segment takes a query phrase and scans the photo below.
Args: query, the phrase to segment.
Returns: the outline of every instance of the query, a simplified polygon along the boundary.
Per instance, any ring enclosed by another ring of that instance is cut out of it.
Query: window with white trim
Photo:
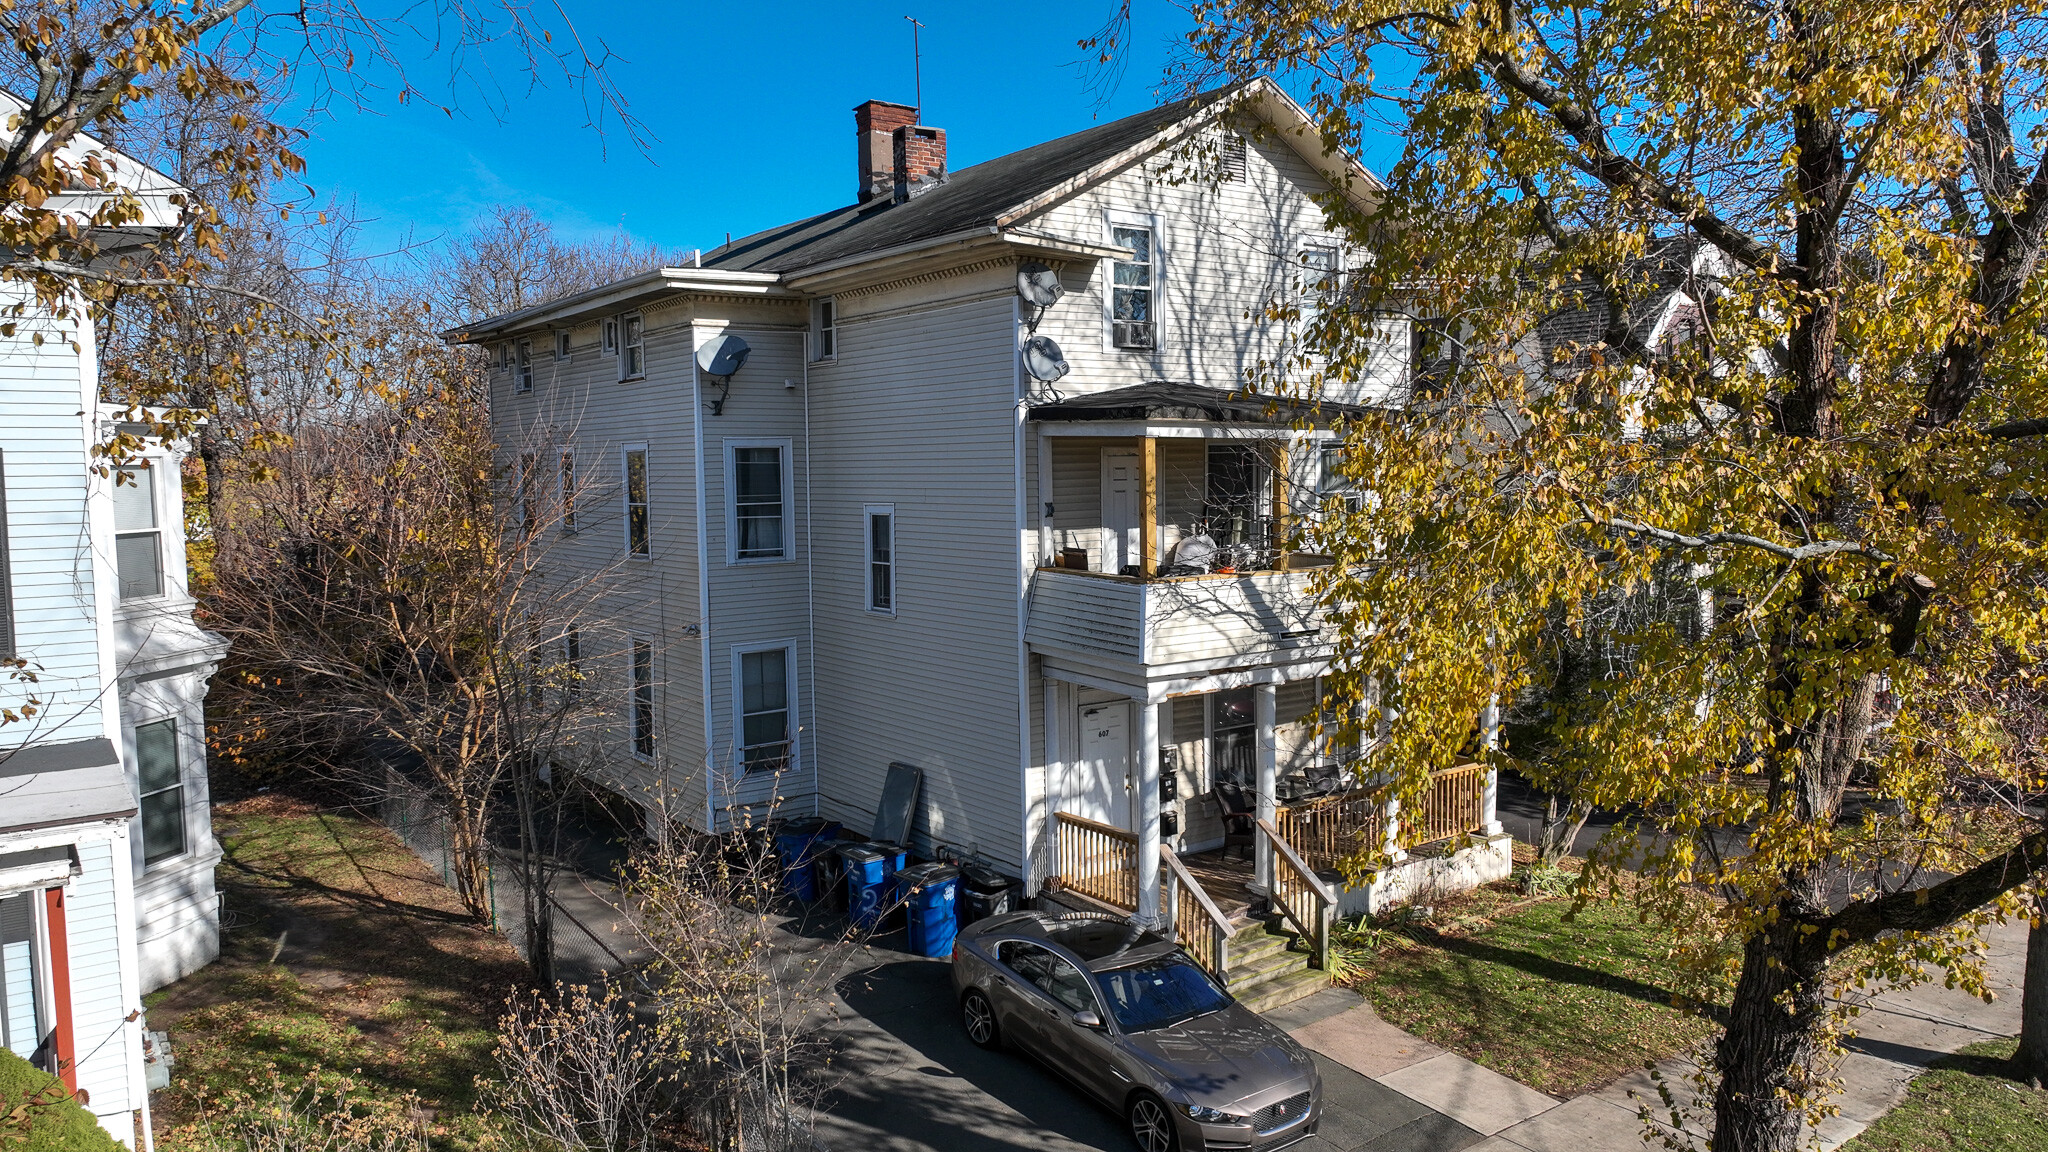
[[[793,687],[791,681],[794,664],[793,650],[788,645],[736,651],[736,699],[739,736],[739,768],[742,773],[763,769],[777,772],[788,766],[793,752]]]
[[[538,471],[538,456],[534,453],[522,453],[519,459],[518,472],[515,488],[515,499],[519,532],[524,535],[532,532],[538,520],[538,486],[541,481]]]
[[[524,393],[533,390],[532,340],[520,340],[515,344],[513,371],[514,369],[514,388],[516,392]]]
[[[564,668],[564,695],[572,699],[580,696],[582,685],[580,633],[577,628],[571,627],[566,630],[562,641]]]
[[[616,317],[607,317],[602,324],[601,347],[603,354],[612,355],[617,354],[618,346],[619,322]]]
[[[813,347],[813,360],[831,360],[836,358],[836,303],[834,298],[827,297],[816,301],[813,306],[814,343]]]
[[[554,335],[554,356],[557,361],[565,361],[571,358],[571,332],[565,329],[557,331]]]
[[[1110,343],[1119,349],[1150,349],[1156,347],[1158,258],[1156,229],[1152,225],[1131,220],[1112,220],[1110,241],[1114,246],[1131,250],[1131,257],[1113,259],[1109,301]]]
[[[1334,246],[1312,245],[1303,248],[1301,257],[1299,313],[1304,322],[1312,321],[1325,309],[1336,302],[1341,290],[1342,270],[1339,251]]]
[[[647,557],[651,554],[647,451],[645,447],[629,445],[622,450],[622,484],[624,503],[627,552],[630,557]]]
[[[127,466],[115,472],[113,495],[115,527],[115,555],[120,597],[123,601],[161,596],[164,592],[163,546],[156,497],[155,470],[148,461]]]
[[[575,496],[576,474],[573,452],[565,450],[560,454],[559,471],[559,491],[561,527],[564,535],[573,535],[577,532]]]
[[[630,704],[630,735],[633,754],[638,758],[652,759],[655,747],[655,694],[652,643],[646,639],[634,637],[630,644],[631,699]]]
[[[864,506],[866,570],[866,606],[869,611],[892,615],[896,612],[895,510],[893,504],[872,504]]]
[[[137,726],[134,731],[141,834],[145,866],[184,854],[186,847],[185,790],[179,763],[176,722],[169,719]]]
[[[621,380],[630,380],[644,376],[643,320],[639,313],[629,313],[620,318],[620,352],[619,367]]]
[[[789,559],[789,494],[792,488],[790,440],[726,440],[729,501],[729,561],[735,563],[774,561]]]

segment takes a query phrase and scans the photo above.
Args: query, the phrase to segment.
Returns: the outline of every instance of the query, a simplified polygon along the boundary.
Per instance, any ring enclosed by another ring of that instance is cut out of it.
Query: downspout
[[[1014,543],[1018,564],[1016,600],[1016,630],[1020,752],[1018,785],[1020,805],[1020,873],[1028,881],[1033,850],[1028,783],[1032,769],[1028,646],[1026,638],[1031,570],[1029,552],[1035,548],[1036,532],[1026,542],[1027,517],[1024,456],[1026,419],[1028,404],[1018,337],[1023,325],[1021,298],[1012,295],[1013,421]]]
[[[815,543],[814,520],[815,483],[812,469],[811,440],[812,434],[808,392],[810,355],[809,338],[807,334],[802,340],[802,371],[805,478],[803,489],[806,529],[806,591],[810,678],[810,729],[813,739],[804,744],[810,755],[813,780],[813,817],[822,815],[822,792],[817,741],[819,715],[817,681],[817,650],[815,616]]]
[[[716,834],[716,812],[713,796],[716,780],[711,638],[711,607],[709,597],[708,525],[706,517],[706,498],[703,431],[704,407],[701,377],[696,358],[697,326],[693,320],[690,330],[690,361],[693,407],[692,417],[697,531],[699,611],[698,618],[704,722],[704,771],[706,834]]]

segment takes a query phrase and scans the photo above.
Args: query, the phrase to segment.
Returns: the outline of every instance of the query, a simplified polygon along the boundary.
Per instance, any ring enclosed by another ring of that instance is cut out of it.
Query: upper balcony
[[[1343,498],[1325,483],[1322,450],[1336,440],[1286,400],[1160,382],[1037,406],[1031,412],[1039,436],[1040,566],[1032,584],[1026,639],[1037,652],[1129,667],[1298,661],[1322,654],[1321,622],[1310,589],[1314,569],[1329,564],[1327,557],[1294,550],[1314,542],[1314,525],[1327,500]],[[1333,406],[1313,414],[1325,420],[1352,411]]]

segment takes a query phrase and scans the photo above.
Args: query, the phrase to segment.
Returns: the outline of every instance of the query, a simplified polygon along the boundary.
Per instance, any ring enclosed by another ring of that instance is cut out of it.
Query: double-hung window
[[[894,614],[896,607],[894,504],[871,504],[864,507],[867,568],[866,579],[867,609],[876,613]]]
[[[620,318],[619,355],[620,380],[628,380],[644,376],[643,322],[640,313],[629,313]]]
[[[185,789],[179,765],[176,724],[172,719],[137,726],[134,734],[143,849],[145,866],[183,854],[186,847],[185,814]]]
[[[575,497],[576,476],[573,452],[563,451],[560,456],[559,478],[560,488],[559,498],[561,527],[564,535],[573,535],[577,532]]]
[[[522,340],[515,344],[513,366],[515,391],[522,393],[531,392],[533,385],[533,370],[532,341]]]
[[[654,754],[655,695],[652,644],[646,640],[634,637],[630,646],[631,699],[630,704],[630,733],[633,755],[651,760]]]
[[[554,335],[554,358],[558,361],[568,361],[571,357],[571,347],[572,333],[567,329],[557,331]]]
[[[563,690],[566,697],[573,699],[580,695],[582,686],[580,631],[572,626],[565,632],[562,643],[564,667],[563,672]]]
[[[1112,223],[1111,244],[1131,251],[1131,257],[1113,260],[1110,308],[1111,342],[1116,349],[1150,349],[1156,345],[1156,313],[1157,267],[1156,232],[1152,226],[1133,223]]]
[[[1300,314],[1304,322],[1313,320],[1325,309],[1335,303],[1341,289],[1342,271],[1338,249],[1330,246],[1310,246],[1303,249],[1302,256]]]
[[[760,769],[779,771],[788,765],[791,753],[792,711],[789,679],[793,664],[789,647],[781,646],[737,653],[737,693],[740,735],[739,766],[742,773]]]
[[[788,496],[791,486],[789,441],[727,441],[731,542],[729,559],[734,563],[782,560],[789,558]]]
[[[164,591],[163,552],[155,489],[155,470],[147,463],[128,466],[116,472],[113,492],[116,564],[121,600],[129,600],[161,596]]]
[[[618,352],[619,322],[616,317],[604,319],[602,324],[601,347],[603,353],[607,355],[614,355]]]
[[[629,557],[650,557],[650,518],[647,449],[643,446],[628,446],[623,450],[622,481],[625,509],[626,543]]]
[[[516,500],[519,532],[523,535],[532,533],[538,521],[538,487],[542,480],[538,473],[538,456],[533,453],[524,453],[520,456],[516,486]]]
[[[836,312],[834,298],[823,298],[814,304],[814,360],[830,360],[836,358]]]

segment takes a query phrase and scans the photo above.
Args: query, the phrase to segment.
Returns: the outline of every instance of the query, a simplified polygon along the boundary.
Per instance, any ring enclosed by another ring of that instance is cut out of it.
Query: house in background
[[[493,429],[524,499],[574,504],[547,564],[613,572],[612,639],[581,638],[577,653],[625,688],[601,777],[649,815],[712,833],[772,810],[871,827],[891,763],[922,770],[912,848],[953,847],[1022,877],[1030,893],[1165,920],[1250,1003],[1265,1006],[1314,989],[1320,976],[1276,959],[1248,910],[1263,901],[1317,942],[1333,910],[1375,897],[1331,883],[1326,867],[1363,836],[1379,844],[1388,816],[1317,792],[1342,783],[1350,753],[1318,735],[1319,680],[1332,651],[1309,587],[1324,557],[1288,551],[1327,500],[1352,500],[1326,464],[1348,415],[1405,399],[1411,338],[1404,319],[1384,321],[1382,352],[1360,379],[1329,383],[1314,401],[1247,393],[1247,378],[1299,349],[1303,323],[1366,257],[1329,226],[1315,197],[1335,194],[1368,211],[1379,183],[1349,157],[1326,154],[1308,116],[1270,81],[1174,103],[953,172],[944,135],[904,106],[871,100],[855,109],[857,196],[847,207],[731,242],[686,267],[661,269],[448,334],[491,349]],[[1416,835],[1450,847],[1433,866],[1488,879],[1508,867],[1489,775],[1476,769],[1445,779]]]
[[[91,448],[113,433],[118,413],[101,399],[94,329],[77,316],[59,318],[32,305],[12,337],[0,338],[0,651],[9,661],[0,703],[14,715],[0,727],[0,1040],[9,1050],[41,1063],[87,1097],[87,1106],[115,1138],[128,1144],[147,1117],[141,996],[215,958],[220,946],[212,870],[220,855],[209,826],[202,705],[207,677],[226,651],[224,640],[195,626],[186,582],[179,446],[155,444],[118,475],[99,475]],[[77,148],[99,151],[142,196],[142,233],[176,228],[182,215],[167,177],[85,139]],[[32,301],[25,286],[11,286],[7,303]]]

